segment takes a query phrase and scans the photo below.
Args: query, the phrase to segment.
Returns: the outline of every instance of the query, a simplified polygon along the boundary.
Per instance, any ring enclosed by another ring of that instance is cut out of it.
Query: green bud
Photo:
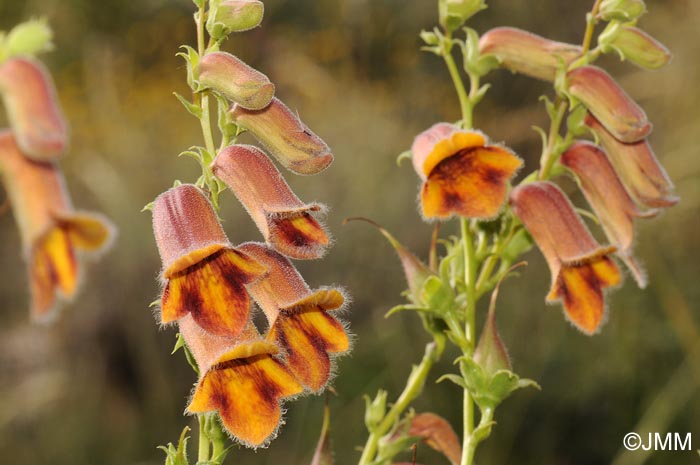
[[[376,396],[373,400],[366,396],[365,397],[366,404],[365,419],[365,424],[369,431],[373,431],[376,427],[383,419],[386,413],[386,409],[387,391],[379,390]]]
[[[224,38],[232,32],[243,32],[254,28],[260,25],[264,15],[264,5],[261,1],[255,0],[228,0],[223,2],[211,1],[210,12],[206,26],[209,33],[216,41]]]
[[[623,60],[626,59],[643,68],[650,69],[657,69],[665,65],[671,59],[671,53],[666,47],[649,35],[640,29],[630,26],[623,26],[616,29],[615,33],[610,37],[603,38],[599,42],[604,52],[609,53],[613,51],[617,52]]]
[[[439,21],[445,30],[454,31],[460,28],[467,20],[480,11],[487,8],[484,0],[439,0]]]
[[[9,57],[23,55],[27,55],[32,56],[42,52],[48,51],[53,48],[52,39],[53,36],[52,31],[45,19],[35,19],[16,25],[9,33],[4,44],[4,56]]]
[[[505,345],[500,336],[495,323],[495,312],[491,311],[489,313],[474,354],[474,361],[481,366],[485,373],[489,374],[493,374],[500,370],[510,370],[511,366]]]
[[[422,30],[420,34],[420,38],[424,41],[425,44],[430,46],[434,46],[439,44],[439,39],[437,35],[433,32],[431,31]]]
[[[646,7],[643,0],[603,0],[600,5],[599,12],[599,17],[607,21],[616,20],[614,21],[628,22],[636,20],[646,12]]]

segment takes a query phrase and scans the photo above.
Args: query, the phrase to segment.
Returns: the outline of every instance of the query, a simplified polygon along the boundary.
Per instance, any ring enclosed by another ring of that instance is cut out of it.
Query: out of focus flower
[[[329,238],[323,227],[313,215],[319,212],[323,212],[326,208],[319,204],[304,204],[291,190],[277,169],[262,151],[253,146],[243,145],[234,145],[225,148],[218,154],[212,165],[213,173],[226,183],[246,209],[269,244],[283,254],[296,259],[312,259],[321,257],[329,243]]]
[[[225,428],[240,442],[253,448],[263,445],[274,437],[280,423],[282,412],[280,404],[282,400],[303,393],[303,388],[283,363],[274,357],[278,349],[274,344],[261,340],[252,325],[246,326],[237,340],[216,336],[204,331],[189,314],[179,320],[179,330],[196,362],[201,375],[186,411],[190,413],[218,412]]]
[[[615,29],[610,39],[605,41],[603,37],[599,38],[599,43],[605,52],[612,51],[616,51],[622,58],[630,61],[643,68],[650,69],[657,69],[668,63],[671,58],[671,53],[666,47],[642,30],[632,26],[621,26]]]
[[[32,297],[31,314],[35,320],[45,320],[51,318],[59,300],[72,298],[77,292],[80,279],[80,264],[76,256],[76,250],[92,253],[100,252],[108,246],[114,229],[102,215],[74,211],[61,173],[56,164],[32,161],[24,155],[10,131],[0,131],[0,172],[20,231],[24,252],[29,268],[29,278]]]
[[[49,73],[40,62],[31,58],[10,58],[0,65],[0,88],[9,122],[18,146],[24,155],[38,161],[47,161],[55,159],[66,150],[68,143],[68,127],[59,104],[54,85]]]
[[[207,20],[207,29],[211,36],[217,39],[222,38],[233,32],[241,32],[249,30],[259,26],[263,18],[264,12],[264,6],[263,2],[256,0],[228,0],[220,2],[216,5],[215,14],[210,14]]]
[[[251,67],[230,53],[222,52],[210,52],[202,57],[198,66],[198,81],[201,87],[213,89],[229,100],[247,109],[258,110],[268,106],[274,94],[275,86],[270,81],[267,76]]]
[[[448,123],[438,123],[416,137],[412,147],[414,168],[423,181],[420,197],[423,215],[427,218],[437,218],[444,219],[456,214],[464,217],[485,219],[494,217],[500,210],[505,200],[509,180],[522,165],[522,160],[505,147],[488,144],[487,138],[481,132],[460,129]]]
[[[599,12],[599,16],[606,21],[614,20],[624,22],[628,22],[636,20],[646,12],[646,6],[643,0],[604,0],[600,3]]]
[[[602,69],[594,66],[582,66],[567,73],[568,90],[569,94],[578,99],[614,137],[623,142],[631,143],[642,140],[651,132],[652,126],[645,113],[613,79],[609,74]]]
[[[240,105],[235,105],[230,113],[234,122],[241,127],[251,132],[262,145],[270,153],[286,168],[296,173],[309,175],[318,173],[328,167],[333,160],[333,156],[328,145],[302,122],[297,115],[293,112],[277,98],[273,98],[269,106],[262,110],[255,111],[246,109]]]
[[[585,123],[593,132],[599,140],[614,168],[629,193],[635,201],[647,207],[656,208],[668,207],[676,204],[680,199],[673,194],[674,186],[665,171],[656,158],[647,140],[644,139],[634,143],[625,143],[620,141],[595,118],[589,114],[585,119]]]
[[[549,81],[554,81],[557,70],[569,64],[581,55],[582,51],[580,46],[550,40],[520,29],[509,27],[497,27],[486,32],[479,40],[479,50],[482,55],[490,54],[496,57],[502,66],[514,72]]]
[[[237,337],[249,321],[250,299],[244,285],[260,277],[265,272],[265,268],[246,254],[234,248],[228,240],[210,203],[195,185],[184,184],[162,193],[156,200],[153,207],[153,224],[155,237],[163,264],[163,277],[165,284],[162,296],[161,309],[162,322],[167,323],[177,320],[188,314],[206,331],[215,335]]]
[[[615,247],[602,247],[597,243],[573,208],[566,196],[555,184],[548,182],[535,182],[519,186],[511,192],[511,202],[515,213],[525,226],[542,252],[549,266],[552,278],[551,288],[546,300],[550,302],[559,300],[563,302],[566,314],[572,323],[586,334],[593,334],[598,330],[604,319],[605,307],[603,289],[619,285],[621,278],[620,272],[613,259],[608,256],[615,251]]]
[[[343,306],[345,299],[343,293],[337,289],[327,288],[311,291],[301,276],[288,259],[265,245],[257,243],[245,243],[240,246],[240,250],[244,252],[266,267],[268,272],[263,278],[248,285],[248,290],[266,316],[270,327],[267,340],[278,345],[281,349],[292,372],[303,385],[314,391],[320,391],[327,383],[331,374],[332,363],[330,354],[345,353],[349,348],[349,338],[342,323],[328,313]]]

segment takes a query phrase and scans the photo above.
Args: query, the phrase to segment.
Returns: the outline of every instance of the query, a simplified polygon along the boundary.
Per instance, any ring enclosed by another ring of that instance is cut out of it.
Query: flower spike
[[[251,447],[263,446],[275,436],[282,417],[281,401],[302,393],[303,388],[283,364],[273,357],[277,352],[276,346],[261,339],[251,323],[243,330],[239,339],[235,340],[216,336],[202,330],[190,314],[179,320],[179,330],[196,362],[200,373],[200,377],[186,411],[193,414],[217,410],[225,428],[232,436],[245,445]]]
[[[191,313],[195,321],[206,331],[221,336],[236,337],[245,327],[249,319],[250,309],[250,300],[244,286],[266,273],[264,267],[244,253],[234,248],[228,240],[211,205],[200,190],[193,185],[184,184],[166,191],[156,199],[153,209],[153,226],[157,244],[163,263],[163,278],[165,282],[161,304],[161,319],[163,323],[173,322]]]
[[[10,124],[18,145],[24,155],[38,161],[48,161],[56,159],[65,152],[68,144],[68,127],[58,101],[54,84],[48,71],[39,61],[31,58],[10,58],[0,66],[0,89]]]
[[[234,122],[241,127],[251,132],[262,145],[286,168],[298,174],[310,175],[319,173],[329,166],[333,160],[333,156],[329,147],[322,139],[315,134],[283,103],[275,97],[265,109],[257,111],[248,110],[239,105],[235,105],[230,112]]]
[[[549,266],[552,277],[551,289],[546,298],[547,303],[562,300],[566,315],[575,326],[588,335],[595,333],[604,320],[605,308],[603,289],[616,286],[622,281],[618,267],[609,255],[616,251],[615,247],[602,247],[597,243],[584,224],[563,192],[552,182],[534,182],[516,187],[511,194],[511,202],[515,213],[525,226],[542,252]]]
[[[349,351],[349,338],[342,323],[327,312],[341,308],[345,300],[343,293],[337,289],[327,288],[311,291],[301,276],[288,259],[263,244],[255,243],[241,244],[240,249],[268,268],[268,274],[261,279],[247,286],[250,293],[265,314],[270,326],[267,340],[277,344],[285,354],[287,362],[292,372],[303,385],[316,392],[322,390],[331,376],[332,361],[330,355]]]
[[[76,256],[76,249],[88,253],[97,253],[107,249],[114,232],[110,222],[100,215],[74,211],[61,173],[55,164],[32,161],[22,153],[10,131],[2,131],[0,135],[0,170],[21,236],[24,254],[28,264],[30,285],[32,298],[31,317],[38,321],[47,321],[53,317],[60,301],[72,298],[77,292],[80,279],[80,265]]]
[[[438,123],[416,137],[412,147],[414,168],[423,181],[421,196],[422,214],[427,218],[446,219],[456,214],[464,217],[484,219],[491,218],[498,214],[505,200],[508,182],[522,165],[522,160],[505,147],[488,144],[486,137],[481,132],[462,130],[448,123]]]
[[[291,190],[275,166],[262,151],[251,145],[234,145],[225,148],[218,154],[212,165],[212,172],[227,184],[246,209],[269,244],[284,255],[297,259],[314,259],[322,256],[330,242],[326,231],[313,214],[325,211],[325,207],[319,204],[304,204]]]

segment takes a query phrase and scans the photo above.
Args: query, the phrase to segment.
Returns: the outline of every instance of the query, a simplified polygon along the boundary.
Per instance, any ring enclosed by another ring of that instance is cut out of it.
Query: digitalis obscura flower
[[[412,146],[414,168],[423,181],[420,196],[423,216],[429,219],[445,219],[455,215],[471,218],[486,219],[494,217],[500,210],[505,200],[509,181],[522,165],[522,160],[505,147],[488,144],[487,138],[478,131],[460,129],[448,123],[438,123],[416,137]]]
[[[163,323],[170,323],[190,314],[202,329],[215,335],[235,337],[244,329],[249,320],[251,302],[244,286],[265,274],[265,268],[246,254],[234,248],[228,240],[210,203],[199,189],[193,185],[185,184],[166,191],[157,198],[153,207],[153,224],[155,237],[163,264],[163,279],[165,283],[161,301],[161,318]]]
[[[314,391],[321,391],[331,377],[332,363],[331,355],[346,352],[349,348],[349,339],[343,324],[329,313],[342,307],[346,298],[339,289],[327,288],[311,291],[298,272],[287,258],[263,244],[255,243],[245,243],[240,246],[240,250],[246,253],[267,268],[268,272],[263,278],[246,286],[251,295],[265,314],[269,324],[268,341],[280,347],[292,372],[303,385]]]
[[[329,238],[321,223],[315,218],[316,214],[324,212],[326,207],[317,203],[305,204],[293,193],[277,169],[262,151],[253,146],[243,145],[234,145],[225,148],[218,154],[212,165],[213,173],[226,183],[246,209],[269,244],[284,255],[297,259],[313,259],[321,257],[329,244]]]
[[[573,324],[586,334],[593,334],[599,329],[605,315],[604,289],[618,285],[621,280],[621,274],[616,264],[609,255],[615,252],[615,247],[601,247],[595,240],[565,195],[555,184],[548,182],[534,182],[519,186],[511,192],[511,203],[515,213],[525,226],[542,252],[549,266],[552,278],[551,288],[546,298],[547,302],[562,300],[567,316]]]

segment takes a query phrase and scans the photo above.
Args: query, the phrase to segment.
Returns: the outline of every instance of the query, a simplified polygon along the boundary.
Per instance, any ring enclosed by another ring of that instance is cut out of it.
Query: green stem
[[[494,410],[491,408],[484,408],[477,430],[483,430],[487,431],[484,435],[478,437],[475,435],[471,436],[469,440],[465,442],[463,453],[463,459],[462,463],[472,464],[477,447],[483,440],[487,438],[490,433],[487,429],[488,425],[493,422],[493,418]]]
[[[477,265],[471,228],[466,219],[461,218],[461,230],[465,264],[466,305],[465,314],[465,334],[467,341],[467,347],[463,354],[470,357],[473,355],[475,340],[475,322]],[[463,450],[461,461],[461,465],[471,465],[473,458],[473,452],[469,452],[474,430],[474,404],[468,389],[464,389],[463,396]]]
[[[210,442],[208,437],[206,433],[206,414],[199,414],[198,417],[199,429],[198,452],[198,463],[203,463],[209,460],[210,456]]]
[[[540,170],[538,176],[538,180],[545,180],[549,178],[553,166],[561,152],[560,147],[557,147],[557,142],[561,126],[568,107],[568,102],[559,95],[555,101],[555,114],[551,122],[549,131],[547,144],[543,151],[540,163]]]
[[[447,67],[452,80],[459,99],[462,117],[462,126],[465,128],[471,128],[473,123],[472,118],[472,110],[473,106],[465,87],[462,79],[453,57],[452,54],[452,49],[451,34],[447,33],[442,43],[442,55]]]

